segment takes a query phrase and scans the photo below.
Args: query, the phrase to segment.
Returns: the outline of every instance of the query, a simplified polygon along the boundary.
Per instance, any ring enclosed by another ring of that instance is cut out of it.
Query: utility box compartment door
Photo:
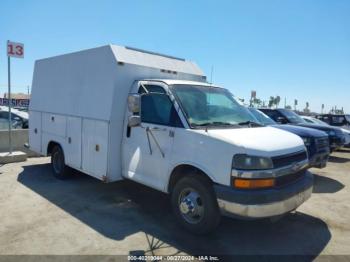
[[[42,115],[41,112],[31,111],[29,113],[29,141],[30,149],[38,153],[42,153],[43,155],[43,152],[41,152],[41,147],[42,139],[41,135],[42,123],[42,118],[41,120]]]
[[[46,133],[52,134],[57,136],[64,137],[66,136],[66,116],[55,114],[47,113],[43,113],[42,130]]]
[[[108,150],[108,122],[99,120],[83,119],[82,145],[83,154],[82,155],[82,166],[84,171],[97,178],[104,180],[107,173],[107,168],[108,160],[107,162]]]
[[[67,131],[65,155],[66,155],[66,163],[70,166],[74,168],[81,169],[81,161],[82,155],[81,151],[82,143],[82,139],[81,135],[82,131],[82,119],[79,117],[67,117]]]

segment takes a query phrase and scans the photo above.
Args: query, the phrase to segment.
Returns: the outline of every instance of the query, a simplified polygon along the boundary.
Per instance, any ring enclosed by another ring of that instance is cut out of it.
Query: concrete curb
[[[11,154],[8,152],[0,153],[0,164],[4,164],[18,162],[22,162],[27,160],[27,154],[23,152],[19,151],[15,151]]]

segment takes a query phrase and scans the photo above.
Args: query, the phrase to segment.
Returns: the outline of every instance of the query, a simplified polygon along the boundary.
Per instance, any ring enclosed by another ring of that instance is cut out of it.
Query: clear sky
[[[249,98],[251,90],[256,90],[259,98],[266,100],[272,95],[281,95],[283,105],[285,96],[288,104],[292,104],[295,97],[299,102],[299,109],[304,108],[307,100],[312,110],[319,111],[323,102],[327,110],[335,104],[350,113],[350,0],[253,0],[203,1],[177,0],[171,1],[161,0],[157,1],[147,0],[142,1],[72,0],[46,1],[0,0],[0,93],[6,92],[7,80],[6,39],[25,43],[25,59],[12,59],[12,73],[13,91],[26,92],[26,87],[31,85],[34,60],[60,54],[103,45],[110,43],[131,46],[181,57],[197,62],[210,79],[211,66],[213,66],[213,82],[229,89],[238,97]]]

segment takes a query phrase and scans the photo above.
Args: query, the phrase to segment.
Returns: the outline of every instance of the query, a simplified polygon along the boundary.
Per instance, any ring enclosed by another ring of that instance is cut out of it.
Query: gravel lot
[[[276,222],[264,221],[245,221],[223,218],[220,226],[214,234],[198,237],[191,235],[177,226],[171,213],[168,196],[129,181],[106,184],[83,174],[77,174],[71,179],[64,181],[57,180],[52,176],[48,158],[32,158],[23,163],[9,164],[0,167],[0,254],[133,254],[164,255],[187,254],[195,255],[208,254],[279,254],[310,255],[312,259],[321,254],[350,254],[350,150],[345,149],[332,155],[326,169],[310,169],[315,176],[315,184],[313,197],[299,208],[297,212],[289,215]]]

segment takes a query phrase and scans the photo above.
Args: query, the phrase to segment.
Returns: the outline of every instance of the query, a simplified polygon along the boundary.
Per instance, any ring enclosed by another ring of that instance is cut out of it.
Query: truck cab
[[[305,171],[308,166],[308,159],[303,140],[293,134],[275,128],[263,126],[255,123],[255,119],[246,108],[237,103],[229,91],[206,83],[164,79],[140,81],[135,84],[129,97],[129,108],[125,118],[126,126],[123,144],[123,176],[154,188],[171,194],[172,203],[175,214],[184,226],[190,230],[197,231],[207,230],[216,224],[220,212],[227,215],[244,218],[263,218],[284,214],[295,209],[311,195],[312,187],[312,175]]]

